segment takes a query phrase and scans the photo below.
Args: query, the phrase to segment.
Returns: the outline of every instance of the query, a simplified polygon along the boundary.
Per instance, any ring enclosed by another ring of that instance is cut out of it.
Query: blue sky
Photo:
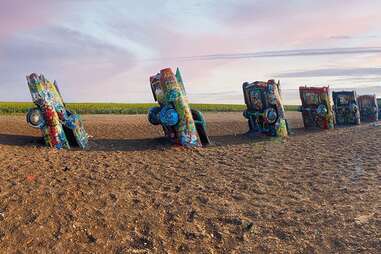
[[[32,1],[12,0],[1,0],[0,5],[0,86],[2,90],[0,101],[29,101],[30,97],[24,76],[32,72],[43,73],[49,78],[57,80],[66,101],[81,102],[152,102],[152,97],[149,87],[149,76],[166,67],[181,68],[190,99],[194,102],[242,103],[241,84],[245,81],[266,80],[271,78],[280,79],[283,89],[294,89],[301,85],[328,85],[337,88],[381,86],[381,0],[343,0],[331,1],[293,0],[289,1],[273,0],[262,1],[248,0],[200,0],[176,1],[172,0],[140,1],[114,0],[110,1],[96,0],[38,0]]]

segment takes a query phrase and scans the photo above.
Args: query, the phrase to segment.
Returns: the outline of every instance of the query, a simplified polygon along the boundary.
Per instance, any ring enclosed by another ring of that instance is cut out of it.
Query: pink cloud
[[[379,36],[377,25],[381,23],[381,19],[377,12],[376,2],[351,0],[325,1],[274,0],[270,1],[222,1],[214,6],[187,13],[192,6],[186,3],[184,12],[179,8],[158,13],[139,15],[140,8],[145,10],[147,4],[141,2],[127,6],[122,0],[115,6],[106,1],[85,1],[78,6],[78,0],[53,1],[49,0],[22,1],[0,0],[0,43],[6,45],[0,49],[3,61],[7,63],[3,71],[12,75],[3,75],[2,84],[11,84],[24,82],[25,70],[42,71],[66,86],[65,92],[68,97],[77,100],[111,100],[123,101],[128,98],[137,101],[151,99],[148,80],[148,76],[166,67],[174,68],[178,66],[182,69],[189,93],[208,91],[238,91],[240,96],[241,83],[246,80],[271,78],[272,73],[284,72],[289,69],[318,68],[341,61],[347,63],[347,56],[318,58],[278,59],[220,59],[216,61],[186,61],[177,57],[223,54],[230,55],[244,53],[296,49],[372,46],[379,46],[379,39],[366,39],[364,35],[374,30]],[[366,55],[351,57],[352,65],[358,64],[364,56],[364,67],[378,63],[377,56],[370,62]],[[75,34],[61,30],[79,24]],[[103,32],[114,35],[111,39],[99,36]],[[28,37],[11,36],[26,32]],[[156,56],[156,61],[142,58]],[[117,12],[125,7],[128,12]],[[89,27],[85,24],[102,24]],[[4,83],[4,77],[11,81]],[[364,39],[351,40],[355,37]],[[128,48],[131,41],[134,45]]]
[[[245,41],[254,41],[254,39],[263,38],[262,47],[286,47],[308,46],[312,44],[318,45],[333,36],[355,36],[363,34],[375,27],[381,22],[381,17],[379,14],[380,3],[375,1],[371,3],[366,4],[362,1],[349,0],[327,1],[316,1],[299,3],[277,0],[279,1],[257,1],[244,4],[238,4],[232,7],[229,13],[222,12],[221,18],[227,28],[227,32],[235,33],[235,37],[247,35],[250,39]]]
[[[19,32],[27,31],[31,29],[36,28],[48,24],[51,20],[56,18],[56,13],[51,12],[53,1],[43,0],[26,1],[20,0],[4,0],[1,2],[0,15],[0,39],[2,40],[7,38]]]

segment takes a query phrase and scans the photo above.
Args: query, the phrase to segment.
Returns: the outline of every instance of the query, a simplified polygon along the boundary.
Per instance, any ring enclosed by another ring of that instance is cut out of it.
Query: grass
[[[126,103],[67,103],[66,105],[68,109],[80,114],[146,114],[149,107],[153,107],[158,105],[154,103],[138,103],[134,104]],[[227,104],[191,104],[191,107],[198,110],[202,112],[242,112],[246,107],[245,105]],[[21,102],[0,102],[0,114],[11,114],[26,113],[29,108],[35,107],[33,103]],[[293,105],[286,105],[285,107],[287,111],[296,111],[299,106]]]

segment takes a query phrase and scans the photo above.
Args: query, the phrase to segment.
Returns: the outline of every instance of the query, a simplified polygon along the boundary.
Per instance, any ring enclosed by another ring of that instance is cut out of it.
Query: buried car
[[[285,118],[285,113],[280,94],[280,82],[276,83],[273,79],[266,82],[258,81],[251,83],[245,82],[243,85],[243,89],[244,97],[247,108],[243,113],[244,117],[248,119],[249,127],[249,132],[254,134],[259,133],[265,134],[271,136],[277,136],[284,137],[288,136],[288,131],[287,122]]]
[[[360,111],[361,121],[367,122],[371,122],[378,121],[379,110],[377,102],[376,95],[360,95],[362,96],[358,96],[359,109]]]
[[[336,125],[356,125],[360,124],[360,113],[357,98],[356,91],[333,91],[332,95],[334,103],[334,109],[336,121]]]
[[[56,82],[51,82],[42,75],[38,75],[34,73],[26,77],[32,98],[33,102],[36,106],[35,108],[30,108],[26,116],[26,119],[29,125],[34,128],[40,129],[44,138],[46,145],[58,149],[75,147],[86,148],[88,145],[88,135],[85,130],[79,115],[75,114],[67,109],[66,108],[58,88]]]
[[[329,87],[309,87],[305,86],[299,88],[300,93],[300,97],[302,102],[301,110],[303,119],[304,127],[307,128],[316,128],[327,129],[334,128],[335,122],[335,118],[333,110],[333,102],[331,97],[329,93]]]
[[[148,114],[148,119],[151,124],[156,125],[162,125],[165,135],[170,139],[172,143],[188,147],[199,147],[210,143],[206,129],[206,123],[201,112],[190,108],[186,94],[183,81],[179,70],[178,68],[175,75],[170,68],[160,70],[160,73],[150,77],[150,82],[154,100],[158,102],[159,107],[150,108]]]

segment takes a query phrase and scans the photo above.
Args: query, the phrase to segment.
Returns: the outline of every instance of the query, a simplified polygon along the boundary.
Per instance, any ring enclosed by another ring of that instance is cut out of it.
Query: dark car
[[[53,83],[48,80],[42,75],[33,74],[27,76],[28,85],[34,103],[36,107],[29,110],[27,114],[26,119],[29,125],[34,128],[40,129],[44,138],[46,145],[59,149],[64,148],[76,147],[85,148],[88,146],[88,135],[85,130],[79,115],[75,114],[67,109],[64,103],[61,95],[58,89],[56,82]]]
[[[378,121],[378,118],[379,110],[377,102],[376,95],[360,95],[362,96],[358,96],[358,100],[359,106],[360,111],[361,121],[367,122],[371,122]]]
[[[299,88],[301,101],[302,103],[301,110],[303,119],[304,127],[307,128],[314,128],[327,129],[334,128],[335,122],[335,118],[333,110],[333,102],[329,92],[329,87],[310,87],[304,86]]]
[[[149,109],[148,118],[149,122],[154,125],[162,125],[165,134],[173,143],[189,147],[195,147],[210,144],[206,129],[206,123],[201,112],[190,108],[179,69],[178,68],[175,75],[170,68],[160,70],[160,73],[150,77],[151,87],[154,99],[158,102],[159,106]]]
[[[356,91],[333,91],[332,95],[334,103],[334,108],[336,120],[336,125],[360,125],[360,113],[357,98]]]
[[[247,108],[243,113],[244,117],[248,119],[250,133],[260,133],[272,136],[279,136],[284,137],[288,136],[288,131],[287,122],[285,117],[285,113],[280,94],[280,82],[276,83],[273,79],[266,82],[258,81],[251,83],[245,82],[243,85],[243,92],[245,101]]]

